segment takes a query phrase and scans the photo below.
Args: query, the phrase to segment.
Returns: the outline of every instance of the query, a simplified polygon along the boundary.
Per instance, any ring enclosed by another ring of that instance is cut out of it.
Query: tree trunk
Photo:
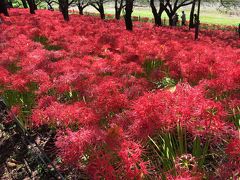
[[[65,21],[69,21],[69,18],[68,7],[66,8],[67,7],[62,7],[62,14],[63,16]]]
[[[162,26],[162,14],[164,11],[165,10],[160,10],[158,14],[160,15],[158,15],[160,20],[160,25],[158,26]]]
[[[196,26],[195,33],[195,40],[197,40],[199,35],[199,31],[200,21],[200,8],[201,0],[198,0],[198,11],[197,18],[195,26]]]
[[[36,4],[35,1],[36,0],[33,0],[34,6],[34,10],[37,10],[38,9]]]
[[[5,1],[4,0],[0,0],[0,15],[2,12],[5,16],[9,16],[8,10],[7,9],[7,5]]]
[[[191,8],[190,15],[189,25],[189,29],[192,28],[194,28],[194,14],[195,8],[196,0],[194,0]]]
[[[165,8],[164,1],[162,1],[160,0],[160,8],[158,14],[159,14],[160,22],[160,27],[162,24],[162,13],[164,12]]]
[[[27,0],[30,10],[31,15],[32,14],[35,14],[35,5],[33,0]]]
[[[238,26],[238,33],[240,39],[240,23]]]
[[[100,4],[99,9],[99,11],[101,19],[105,19],[105,16],[103,4]]]
[[[24,8],[28,8],[28,6],[26,0],[21,0]]]
[[[121,12],[121,10],[117,9],[115,9],[115,19],[120,20]]]
[[[60,12],[62,12],[63,17],[65,21],[69,21],[69,16],[68,9],[69,3],[68,5],[68,0],[58,0],[59,4],[59,8]]]
[[[52,3],[47,3],[49,7],[48,6],[48,10],[52,10],[53,12],[54,9],[51,4]]]
[[[13,5],[11,0],[8,2],[8,4],[9,8],[13,8]]]
[[[80,5],[78,5],[79,13],[79,15],[83,15],[83,10],[84,8]]]
[[[174,13],[173,15],[172,13],[168,15],[169,19],[169,24],[170,26],[174,26],[173,19]]]
[[[118,0],[115,0],[115,19],[120,20],[121,13],[123,6],[123,0],[121,0],[119,7],[118,6]]]
[[[154,17],[156,27],[157,26],[161,26],[161,19],[158,13],[154,3],[154,0],[150,0],[150,5],[152,12],[152,13]]]
[[[127,30],[132,31],[133,27],[133,25],[132,21],[131,16],[133,9],[133,0],[126,0],[126,6],[125,11],[126,13],[124,19],[125,17],[125,22],[126,28]]]

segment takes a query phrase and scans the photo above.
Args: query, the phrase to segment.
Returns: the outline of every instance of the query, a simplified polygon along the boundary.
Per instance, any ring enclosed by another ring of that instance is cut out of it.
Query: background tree
[[[198,0],[198,4],[197,17],[194,18],[196,18],[195,21],[195,40],[197,40],[198,39],[200,22],[200,12],[201,0]]]
[[[97,1],[94,0],[90,2],[90,5],[96,9],[100,14],[101,19],[105,19],[104,4],[105,2],[106,4],[107,0],[95,0]]]
[[[124,7],[125,7],[124,0],[115,0],[115,19],[119,20],[120,19],[121,13]]]
[[[83,15],[83,11],[89,4],[89,0],[77,0],[76,3],[76,4],[78,8],[80,16],[81,15]]]
[[[172,26],[173,24],[173,17],[175,13],[176,13],[178,9],[184,6],[187,6],[193,3],[194,0],[166,0],[166,4],[165,11],[167,13],[169,20],[169,25]]]
[[[69,2],[69,0],[58,0],[59,8],[59,9],[61,12],[63,16],[65,21],[69,21],[69,15],[68,10],[69,6],[75,2],[75,0],[73,0]]]
[[[28,6],[26,0],[21,0],[22,4],[24,8],[28,8]]]
[[[36,6],[35,1],[33,0],[27,0],[29,8],[30,8],[30,12],[31,14],[35,14]]]
[[[45,2],[50,9],[55,9],[53,7],[53,3],[57,3],[53,0],[43,0],[43,2]]]
[[[157,26],[161,26],[162,24],[162,20],[161,18],[162,14],[164,11],[166,7],[166,0],[159,0],[159,7],[158,11],[155,5],[155,0],[150,0],[150,5],[154,18],[156,27]]]
[[[240,1],[238,0],[220,0],[220,2],[221,6],[222,6],[229,9],[236,8],[240,8]]]
[[[196,0],[193,0],[193,1],[190,13],[189,25],[189,29],[194,27],[194,14],[195,10]]]
[[[0,0],[0,15],[2,12],[5,16],[9,16],[9,14],[7,8],[7,3],[9,3],[5,0]]]
[[[133,25],[131,17],[133,10],[133,4],[134,0],[126,0],[125,14],[124,17],[125,21],[126,29],[132,31],[133,27]]]

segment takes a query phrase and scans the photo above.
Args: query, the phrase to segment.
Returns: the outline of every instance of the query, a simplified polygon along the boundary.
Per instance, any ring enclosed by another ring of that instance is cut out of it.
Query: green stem
[[[185,147],[184,143],[185,144],[184,142],[185,140],[182,127],[181,127],[179,123],[177,126],[177,131],[179,143],[180,149],[180,154],[186,153],[185,152],[185,148],[183,147]]]

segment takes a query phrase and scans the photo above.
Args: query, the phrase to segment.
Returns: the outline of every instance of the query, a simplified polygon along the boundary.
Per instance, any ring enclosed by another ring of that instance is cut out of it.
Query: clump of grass
[[[162,67],[164,63],[162,62],[164,61],[158,60],[146,60],[143,65],[144,72],[145,72],[147,77],[149,77],[152,71],[155,69]]]
[[[33,39],[34,43],[35,42],[41,43],[44,47],[44,49],[51,51],[55,51],[63,49],[62,47],[58,45],[50,44],[47,37],[45,36],[35,36]]]
[[[142,67],[143,67],[146,78],[155,85],[156,89],[163,88],[172,87],[176,85],[176,84],[175,80],[171,78],[169,74],[169,70],[167,66],[165,65],[163,61],[156,59],[152,60],[146,60],[143,65]],[[151,77],[151,73],[155,71],[156,70],[162,73],[163,75],[164,76],[159,79],[152,79]]]
[[[15,63],[11,63],[7,66],[7,70],[10,72],[14,74],[18,72],[20,69],[21,71],[21,67],[17,66],[18,65],[14,62]]]

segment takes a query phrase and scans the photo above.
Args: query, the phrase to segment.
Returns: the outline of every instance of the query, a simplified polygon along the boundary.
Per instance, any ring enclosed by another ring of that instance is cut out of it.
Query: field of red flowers
[[[122,21],[110,20],[104,21],[95,17],[72,15],[70,22],[64,22],[59,12],[39,10],[36,15],[29,15],[26,10],[10,10],[10,17],[4,17],[0,29],[0,93],[26,128],[39,128],[45,124],[57,133],[55,142],[57,158],[53,162],[60,169],[70,167],[86,173],[90,179],[228,179],[240,177],[240,51],[239,47],[240,41],[231,32],[213,31],[202,31],[198,41],[193,41],[194,33],[185,29],[179,29],[164,27],[155,27],[151,24],[136,22],[133,32],[126,31]]]

